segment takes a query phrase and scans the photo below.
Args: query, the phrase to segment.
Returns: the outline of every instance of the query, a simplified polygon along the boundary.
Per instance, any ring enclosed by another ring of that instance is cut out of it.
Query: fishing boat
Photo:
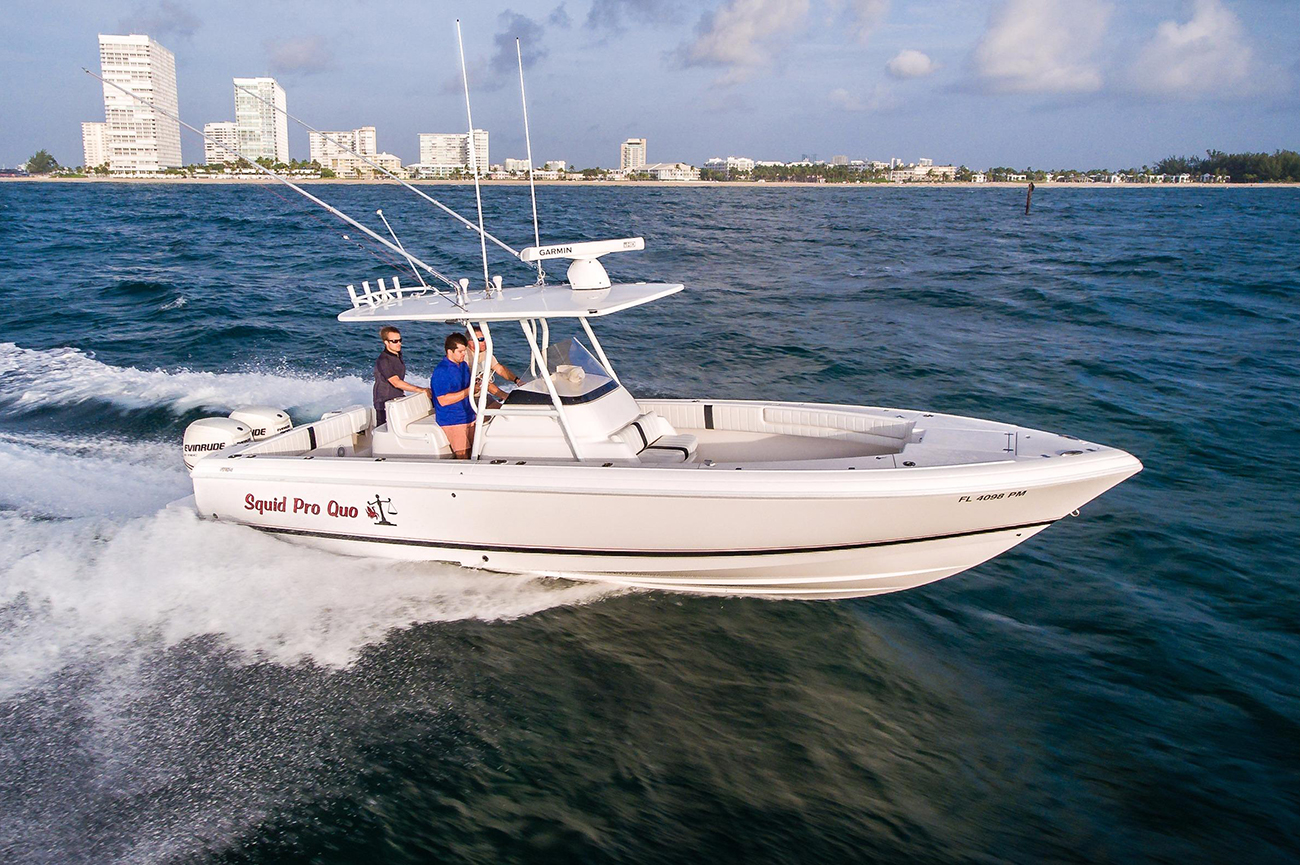
[[[382,214],[388,239],[263,165],[252,165],[405,260],[419,284],[393,277],[347,285],[349,304],[337,317],[343,327],[401,323],[482,332],[486,345],[474,355],[473,378],[488,381],[498,336],[518,329],[529,355],[529,373],[496,405],[483,385],[474,391],[479,426],[466,459],[456,459],[423,391],[387,402],[382,424],[371,406],[347,406],[298,427],[278,407],[246,406],[226,417],[199,419],[186,429],[183,447],[195,494],[185,503],[203,518],[238,524],[339,553],[452,563],[471,568],[681,592],[805,599],[851,598],[904,590],[957,574],[1022,543],[1142,469],[1138,459],[1121,450],[1055,433],[928,411],[768,400],[643,399],[629,392],[597,337],[593,322],[672,297],[684,289],[677,283],[613,282],[600,259],[645,249],[643,237],[542,244],[533,186],[533,245],[517,250],[485,230],[472,131],[467,140],[478,209],[477,225],[360,153],[262,100],[478,232],[483,264],[482,287],[449,278],[407,250]],[[509,286],[488,271],[488,241],[537,271],[534,283]],[[548,284],[542,263],[568,261],[565,282]],[[236,153],[164,109],[151,106],[235,157]],[[462,47],[468,129],[474,130]],[[529,166],[533,160],[523,99]],[[85,71],[141,102],[143,98]]]
[[[187,432],[186,453],[206,456],[193,462],[194,506],[203,517],[245,525],[327,550],[681,592],[811,599],[850,598],[909,589],[966,570],[1027,540],[1141,469],[1138,459],[1121,450],[1058,434],[1001,423],[915,410],[759,400],[639,399],[624,386],[596,336],[592,321],[673,296],[682,284],[601,284],[599,254],[644,245],[638,238],[525,249],[525,260],[573,256],[568,284],[493,289],[472,297],[404,290],[399,282],[351,290],[353,305],[337,317],[345,325],[402,322],[479,327],[488,345],[477,356],[475,376],[485,375],[498,327],[517,327],[531,354],[531,370],[496,409],[478,390],[479,429],[468,460],[455,458],[423,392],[387,402],[387,422],[377,426],[371,406],[350,406],[307,425],[286,428],[287,416],[271,408],[247,408],[230,419],[199,420]],[[216,442],[216,450],[189,450]]]

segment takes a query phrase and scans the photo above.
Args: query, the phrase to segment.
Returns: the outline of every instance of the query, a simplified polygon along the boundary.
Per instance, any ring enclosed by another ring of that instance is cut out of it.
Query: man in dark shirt
[[[380,334],[384,349],[376,360],[374,370],[373,402],[376,413],[376,426],[384,424],[386,420],[386,410],[385,403],[389,400],[402,396],[404,392],[423,392],[430,395],[429,389],[416,386],[405,381],[406,368],[402,354],[402,338],[399,330],[391,325],[381,328]]]

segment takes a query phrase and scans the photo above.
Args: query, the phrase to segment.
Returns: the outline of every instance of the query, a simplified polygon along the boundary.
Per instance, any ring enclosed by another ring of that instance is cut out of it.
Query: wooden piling
[[[1034,182],[1029,182],[1027,189],[1027,194],[1025,204],[1025,213],[1027,216],[1030,212],[1032,195],[1035,187]]]

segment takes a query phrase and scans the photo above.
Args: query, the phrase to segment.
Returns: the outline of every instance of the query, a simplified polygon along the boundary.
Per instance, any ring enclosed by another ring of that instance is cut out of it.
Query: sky
[[[420,132],[460,132],[468,128],[454,25],[461,17],[475,126],[489,130],[492,162],[525,155],[514,38],[522,39],[534,160],[561,159],[579,167],[617,167],[620,141],[644,136],[650,162],[703,160],[730,155],[786,161],[802,158],[917,159],[975,167],[1128,168],[1173,155],[1300,148],[1300,1],[1287,0],[550,0],[504,4],[350,0],[193,2],[186,0],[8,0],[0,18],[0,165],[17,166],[42,147],[70,166],[82,162],[80,122],[104,119],[101,85],[80,68],[98,69],[97,33],[147,33],[176,55],[181,118],[194,125],[233,118],[233,77],[272,75],[284,86],[290,112],[326,131],[376,125],[379,148],[415,163]],[[202,162],[202,139],[182,130],[184,160]],[[307,158],[307,132],[291,124],[291,156]]]

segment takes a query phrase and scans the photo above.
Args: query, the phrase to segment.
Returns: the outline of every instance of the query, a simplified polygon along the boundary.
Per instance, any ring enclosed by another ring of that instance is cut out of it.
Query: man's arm
[[[430,389],[412,385],[397,375],[392,375],[387,380],[390,385],[400,390],[410,392],[423,392],[431,395]]]
[[[438,404],[445,406],[451,405],[464,399],[469,395],[470,388],[467,387],[459,391],[442,395],[437,395]]]
[[[508,367],[493,358],[493,371],[504,379],[519,384],[520,380]]]

